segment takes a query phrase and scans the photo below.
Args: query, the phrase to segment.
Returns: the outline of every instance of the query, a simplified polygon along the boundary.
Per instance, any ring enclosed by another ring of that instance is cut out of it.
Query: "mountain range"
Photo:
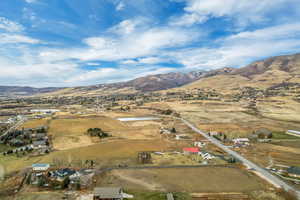
[[[134,79],[130,81],[117,83],[105,84],[100,84],[89,86],[62,88],[57,88],[53,87],[43,88],[21,87],[9,86],[0,86],[0,96],[20,96],[43,95],[97,95],[121,93],[150,92],[175,88],[187,89],[198,88],[204,88],[209,87],[217,90],[228,91],[243,87],[254,87],[264,89],[285,82],[296,83],[300,83],[300,54],[273,57],[252,63],[247,66],[240,68],[229,68],[229,67],[208,71],[196,71],[184,73],[182,72],[175,72],[164,74],[151,75]]]

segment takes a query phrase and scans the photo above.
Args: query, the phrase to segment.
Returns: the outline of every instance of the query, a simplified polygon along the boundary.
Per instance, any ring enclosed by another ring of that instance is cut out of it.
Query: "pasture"
[[[154,169],[132,170],[115,170],[105,175],[98,180],[97,184],[100,186],[121,186],[126,189],[162,191],[170,191],[177,192],[175,191],[196,192],[249,192],[262,189],[266,186],[257,176],[239,168],[215,167],[209,167],[182,169],[178,168],[170,169]]]

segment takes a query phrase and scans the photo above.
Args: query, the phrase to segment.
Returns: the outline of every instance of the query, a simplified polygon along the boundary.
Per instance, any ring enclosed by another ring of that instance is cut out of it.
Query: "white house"
[[[32,110],[31,111],[31,112],[36,113],[51,114],[58,112],[60,112],[60,110],[56,109],[34,109]]]
[[[206,145],[204,142],[195,141],[194,144],[195,147],[200,147],[200,148]]]
[[[201,155],[202,158],[206,160],[210,160],[215,158],[216,157],[210,154],[211,153],[204,152],[200,152],[199,155]]]
[[[35,164],[32,164],[32,170],[35,171],[46,171],[50,168],[50,164],[46,164],[39,163]]]
[[[233,139],[234,144],[247,144],[245,145],[249,144],[249,139],[247,138],[235,138],[237,139]]]

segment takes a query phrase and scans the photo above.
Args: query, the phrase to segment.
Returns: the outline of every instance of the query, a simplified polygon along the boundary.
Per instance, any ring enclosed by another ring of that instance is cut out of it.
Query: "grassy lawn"
[[[13,148],[4,144],[0,144],[0,153],[6,151],[11,150],[9,149],[13,149]]]

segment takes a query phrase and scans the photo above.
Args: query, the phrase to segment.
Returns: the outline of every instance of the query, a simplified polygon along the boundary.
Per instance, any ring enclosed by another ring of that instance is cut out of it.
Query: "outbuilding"
[[[50,164],[36,163],[38,164],[32,164],[32,170],[35,171],[46,171],[50,168]]]
[[[123,200],[123,189],[119,187],[96,187],[98,188],[94,188],[94,200]]]
[[[198,154],[199,152],[199,148],[197,147],[191,147],[189,148],[183,148],[183,153],[186,155],[194,154]]]

